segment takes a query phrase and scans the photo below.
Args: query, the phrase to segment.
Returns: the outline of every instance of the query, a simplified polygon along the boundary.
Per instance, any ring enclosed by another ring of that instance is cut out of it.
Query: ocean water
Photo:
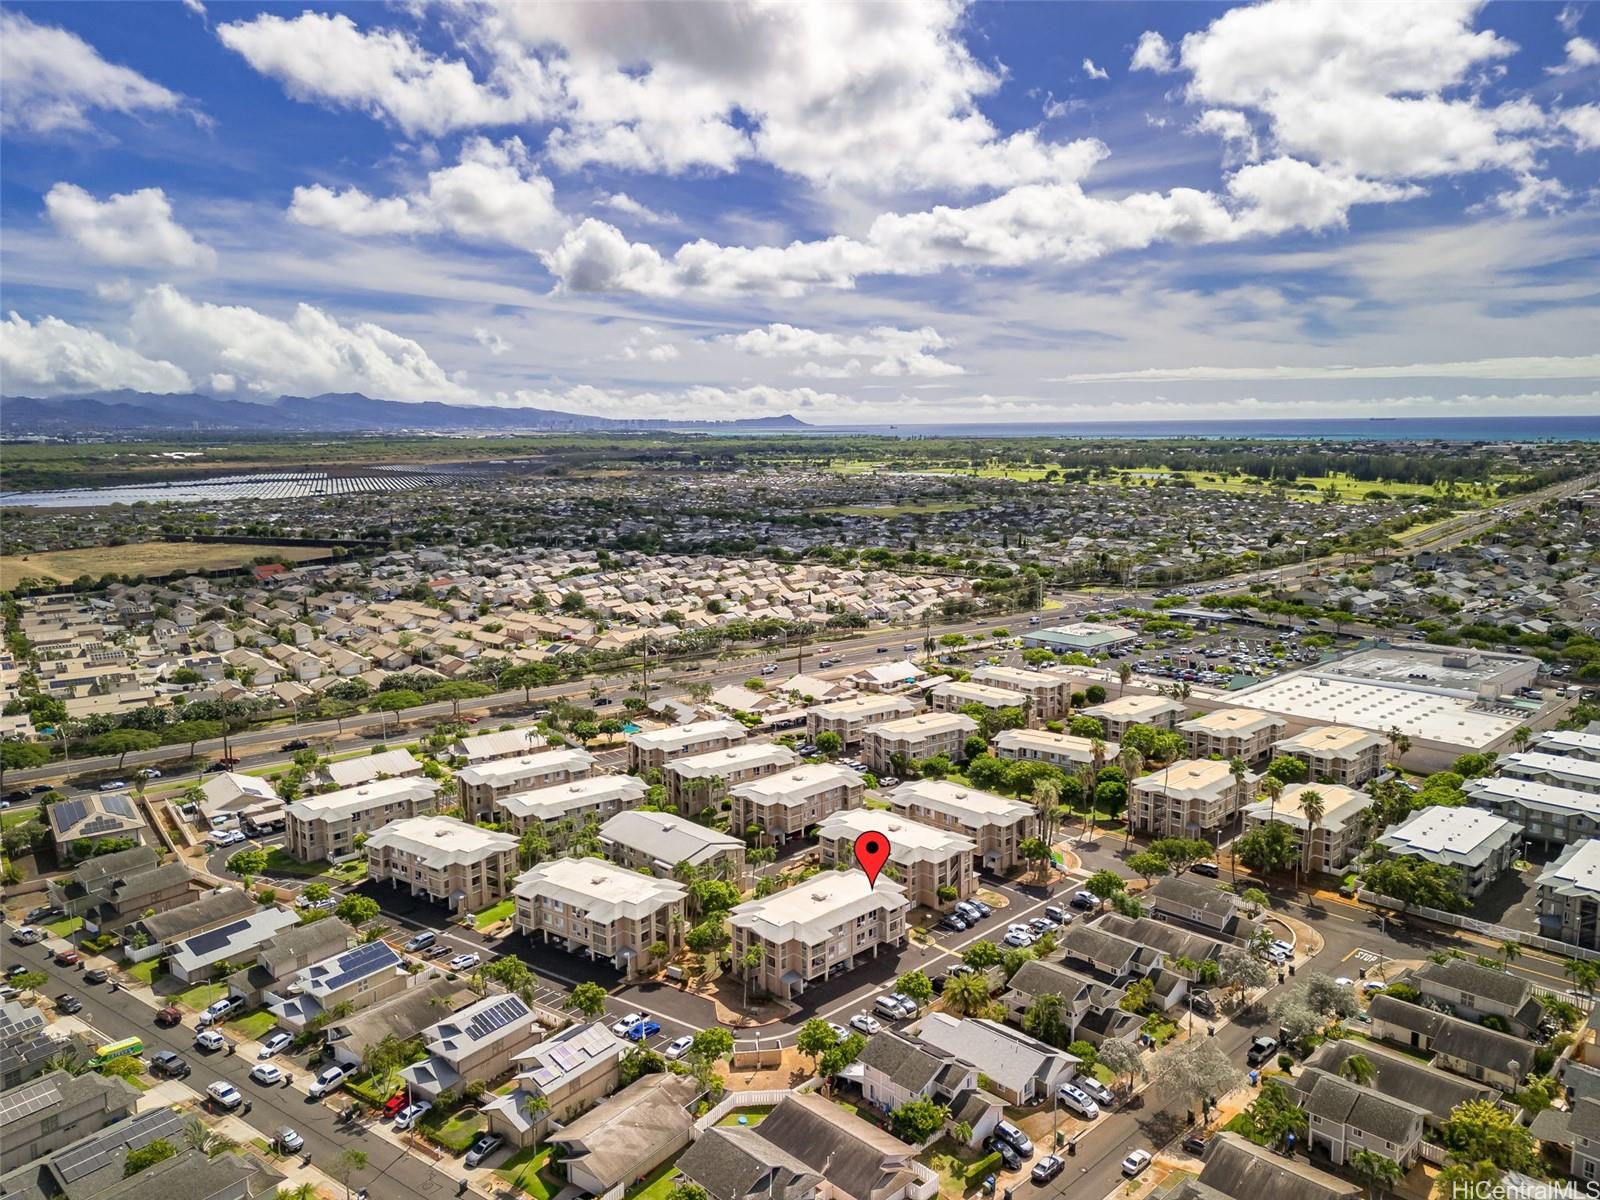
[[[851,433],[907,437],[970,437],[975,438],[1038,437],[1091,439],[1114,438],[1301,439],[1343,441],[1533,442],[1544,441],[1600,441],[1599,414],[1562,416],[1502,416],[1435,418],[1279,420],[1185,420],[1074,422],[856,425],[820,426],[791,431],[800,435]]]

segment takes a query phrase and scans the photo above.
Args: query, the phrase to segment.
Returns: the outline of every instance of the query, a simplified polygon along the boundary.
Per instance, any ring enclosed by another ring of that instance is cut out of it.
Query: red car
[[[406,1106],[408,1102],[406,1090],[401,1090],[387,1100],[382,1108],[385,1118],[392,1118]]]
[[[175,1006],[169,1005],[158,1010],[155,1019],[157,1024],[163,1026],[175,1026],[181,1024],[182,1018],[182,1011]]]
[[[55,952],[54,961],[58,966],[75,966],[83,961],[83,955],[75,949],[68,949]]]

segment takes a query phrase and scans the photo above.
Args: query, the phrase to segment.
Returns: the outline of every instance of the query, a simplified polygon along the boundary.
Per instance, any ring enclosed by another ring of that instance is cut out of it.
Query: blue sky
[[[819,422],[1600,412],[1600,4],[983,4],[443,3],[263,6],[186,3],[4,4],[0,34],[1,384],[8,395],[105,390],[206,391],[244,400],[349,389],[393,399],[538,406],[618,416],[751,416],[789,411]]]

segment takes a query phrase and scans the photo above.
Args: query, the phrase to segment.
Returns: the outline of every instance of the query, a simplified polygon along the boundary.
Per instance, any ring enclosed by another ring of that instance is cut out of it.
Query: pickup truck
[[[1258,1036],[1252,1039],[1246,1055],[1248,1065],[1252,1067],[1258,1067],[1269,1060],[1277,1053],[1279,1045],[1276,1039],[1266,1036]]]

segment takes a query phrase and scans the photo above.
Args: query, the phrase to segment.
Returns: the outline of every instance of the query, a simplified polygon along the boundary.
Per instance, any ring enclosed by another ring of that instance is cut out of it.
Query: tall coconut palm
[[[1397,764],[1411,748],[1411,738],[1396,726],[1392,726],[1387,732],[1386,736],[1391,748],[1393,761]]]
[[[1307,823],[1307,832],[1296,873],[1296,886],[1298,887],[1300,868],[1302,864],[1309,874],[1311,864],[1311,855],[1315,834],[1325,815],[1326,809],[1326,802],[1322,794],[1314,789],[1306,788],[1297,795],[1296,800]]]
[[[1146,768],[1147,763],[1144,753],[1136,747],[1124,744],[1120,748],[1117,757],[1117,764],[1123,771],[1128,782],[1129,792],[1125,805],[1125,852],[1131,845],[1131,818],[1127,813],[1127,807],[1132,807],[1132,784]]]
[[[1053,842],[1060,800],[1061,786],[1057,780],[1050,778],[1036,780],[1033,786],[1032,801],[1039,824],[1040,837],[1047,847]]]
[[[1275,823],[1276,817],[1276,804],[1284,789],[1283,781],[1276,776],[1267,773],[1261,780],[1259,786],[1260,793],[1266,795],[1269,801],[1269,824]]]
[[[1398,1185],[1405,1176],[1405,1172],[1396,1161],[1376,1152],[1363,1149],[1353,1151],[1346,1161],[1353,1172],[1365,1183],[1372,1198],[1376,1200]]]
[[[1131,679],[1134,672],[1131,664],[1125,661],[1118,663],[1117,673],[1119,682],[1119,699],[1121,696],[1126,686]]]

